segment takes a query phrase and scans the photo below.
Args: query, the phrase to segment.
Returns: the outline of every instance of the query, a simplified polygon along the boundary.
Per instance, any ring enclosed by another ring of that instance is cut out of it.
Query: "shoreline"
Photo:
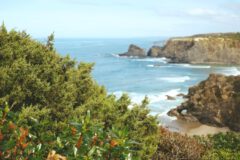
[[[168,121],[170,122],[162,126],[168,129],[173,132],[176,132],[190,136],[198,135],[199,136],[205,136],[210,134],[225,133],[231,130],[227,127],[216,127],[203,124],[202,124],[199,122],[188,122],[176,119],[177,120]]]

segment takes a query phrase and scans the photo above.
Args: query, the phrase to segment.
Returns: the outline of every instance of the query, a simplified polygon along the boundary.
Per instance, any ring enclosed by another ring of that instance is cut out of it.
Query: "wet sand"
[[[196,122],[188,122],[180,120],[173,120],[168,123],[169,124],[164,125],[164,127],[169,129],[170,131],[179,132],[183,134],[186,134],[190,136],[195,135],[203,135],[214,134],[222,132],[226,132],[229,131],[229,128],[225,127],[221,128],[219,127],[215,127],[206,125]]]

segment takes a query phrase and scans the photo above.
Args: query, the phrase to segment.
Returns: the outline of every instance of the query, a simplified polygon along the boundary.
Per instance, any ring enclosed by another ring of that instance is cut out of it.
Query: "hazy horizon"
[[[141,0],[105,0],[101,1],[93,0],[53,0],[49,1],[45,0],[34,0],[36,1],[27,0],[23,1],[11,0],[6,1],[0,0],[0,21],[5,23],[8,29],[14,28],[18,30],[25,30],[35,38],[43,38],[54,32],[57,38],[104,38],[109,39],[114,38],[139,38],[185,36],[196,34],[208,33],[231,32],[240,32],[240,0],[207,0],[198,1],[190,0],[181,0],[183,1],[171,0],[167,1],[151,0],[147,1]]]

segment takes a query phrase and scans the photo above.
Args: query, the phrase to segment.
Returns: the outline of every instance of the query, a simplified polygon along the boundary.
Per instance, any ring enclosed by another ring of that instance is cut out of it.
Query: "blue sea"
[[[148,58],[144,59],[132,58],[124,58],[117,56],[118,53],[122,53],[127,51],[129,44],[136,44],[147,50],[154,45],[163,45],[167,38],[157,37],[153,38],[120,39],[56,39],[55,46],[58,52],[63,55],[69,54],[70,56],[80,62],[86,62],[95,63],[95,66],[92,75],[95,80],[101,85],[105,86],[109,94],[114,93],[118,98],[123,93],[128,93],[132,100],[132,103],[140,103],[146,95],[150,101],[149,107],[152,115],[158,115],[164,119],[171,118],[166,116],[166,112],[182,103],[183,99],[177,96],[180,93],[187,94],[189,87],[197,84],[201,81],[207,78],[210,73],[220,73],[230,75],[236,75],[240,74],[239,68],[236,66],[221,66],[201,65],[179,64],[169,64],[165,58]],[[176,97],[176,100],[167,100],[166,94],[167,95]]]

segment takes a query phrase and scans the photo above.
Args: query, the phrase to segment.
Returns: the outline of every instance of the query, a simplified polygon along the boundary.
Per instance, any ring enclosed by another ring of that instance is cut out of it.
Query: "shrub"
[[[181,135],[180,133],[176,133],[168,131],[167,129],[161,128],[160,129],[160,140],[157,151],[155,154],[153,158],[155,160],[174,160],[178,159],[189,160],[200,160],[204,154],[205,153],[205,149],[204,145],[198,142],[198,140],[193,137],[189,137],[186,135]]]
[[[90,113],[89,111],[87,115],[84,119],[83,118],[81,123],[72,123],[67,127],[62,130],[58,137],[53,136],[43,132],[36,134],[35,130],[34,132],[35,125],[39,123],[36,121],[31,127],[31,129],[27,128],[20,127],[11,121],[13,119],[17,120],[17,117],[15,113],[9,112],[9,108],[7,105],[5,108],[0,110],[0,124],[1,122],[0,131],[0,159],[42,159],[46,158],[48,153],[50,152],[49,156],[53,156],[51,153],[56,151],[62,155],[64,155],[70,159],[126,159],[131,158],[132,154],[130,148],[133,142],[128,141],[127,134],[129,133],[125,130],[122,131],[114,129],[114,128],[105,132],[102,124],[95,124],[91,122]]]
[[[18,119],[14,123],[27,128],[37,137],[43,141],[51,141],[57,137],[61,137],[61,132],[68,127],[70,122],[78,122],[86,116],[89,110],[92,116],[91,121],[97,124],[102,124],[103,132],[107,134],[114,127],[117,131],[128,130],[127,140],[136,142],[129,148],[133,151],[133,157],[145,159],[149,159],[157,148],[157,143],[156,139],[159,135],[158,130],[158,125],[156,117],[150,116],[146,101],[142,104],[134,105],[133,109],[127,109],[131,102],[128,96],[124,94],[119,100],[113,95],[108,95],[104,87],[100,86],[92,79],[91,72],[93,68],[93,64],[83,63],[78,63],[70,58],[69,56],[63,57],[58,54],[54,48],[54,36],[50,35],[47,43],[43,44],[34,40],[25,32],[19,32],[12,30],[8,32],[3,24],[0,28],[0,108],[4,108],[4,103],[7,102],[13,112],[17,114]],[[52,142],[45,147],[51,148]]]
[[[240,133],[228,132],[226,133],[221,133],[214,135],[210,135],[204,139],[207,140],[211,146],[210,151],[209,149],[203,158],[205,160],[209,159],[224,160],[236,160],[240,159]]]

